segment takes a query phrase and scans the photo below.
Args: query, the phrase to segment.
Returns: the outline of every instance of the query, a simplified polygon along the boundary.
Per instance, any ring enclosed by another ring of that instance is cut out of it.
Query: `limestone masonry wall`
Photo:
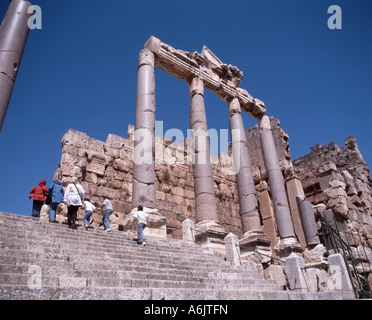
[[[300,177],[306,197],[317,208],[316,213],[318,217],[326,209],[332,209],[335,214],[341,230],[345,230],[357,233],[369,242],[370,247],[372,244],[372,195],[371,178],[369,174],[369,169],[360,152],[358,146],[354,137],[345,138],[345,146],[339,147],[336,143],[332,143],[326,146],[318,145],[311,148],[310,154],[304,156],[294,161],[293,162],[296,174]]]
[[[110,134],[105,142],[94,139],[81,132],[71,129],[62,137],[62,155],[59,167],[55,173],[55,177],[60,177],[66,186],[70,177],[78,177],[87,195],[90,195],[93,203],[100,206],[103,202],[103,194],[108,193],[112,201],[114,213],[111,217],[111,223],[120,229],[120,224],[132,210],[132,178],[133,126],[129,126],[128,139]],[[194,181],[191,163],[187,164],[191,157],[186,139],[184,146],[170,141],[165,141],[160,137],[156,137],[156,198],[158,211],[167,218],[167,232],[170,237],[182,238],[181,222],[188,218],[195,220]],[[216,199],[219,221],[230,231],[241,236],[241,222],[239,211],[235,177],[232,173],[231,158],[225,154],[221,154],[220,160],[215,158],[213,168]],[[98,220],[97,214],[92,217]],[[80,217],[84,214],[80,212]]]
[[[370,247],[372,244],[372,191],[369,170],[358,148],[355,138],[350,137],[345,140],[345,146],[340,148],[334,142],[326,146],[317,145],[311,148],[311,153],[291,162],[288,141],[289,136],[281,129],[279,120],[270,117],[271,125],[280,164],[285,181],[296,236],[302,247],[307,248],[296,199],[296,195],[304,195],[314,206],[317,220],[325,209],[333,209],[339,223],[347,230],[361,234]],[[103,193],[109,193],[115,211],[110,220],[119,229],[120,223],[132,211],[132,174],[133,126],[129,126],[128,139],[110,134],[105,142],[94,139],[81,132],[71,129],[62,137],[62,157],[55,177],[60,177],[66,185],[70,177],[78,177],[87,194],[91,196],[93,203],[100,206],[103,201]],[[190,142],[186,139],[183,145],[156,136],[156,198],[158,211],[167,218],[167,227],[168,237],[182,238],[181,224],[187,217],[195,221],[194,182],[190,159],[191,155]],[[239,209],[235,175],[232,169],[232,160],[229,155],[220,154],[219,158],[213,158],[213,168],[216,199],[219,220],[228,232],[232,232],[240,237],[243,233]],[[246,131],[249,147],[253,173],[258,199],[261,222],[273,248],[279,239],[275,218],[266,169],[264,163],[257,125]]]

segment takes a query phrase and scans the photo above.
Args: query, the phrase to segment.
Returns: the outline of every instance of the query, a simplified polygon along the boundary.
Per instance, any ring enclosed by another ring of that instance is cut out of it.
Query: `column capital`
[[[138,68],[139,68],[144,65],[148,65],[154,67],[155,67],[155,57],[153,53],[148,49],[144,48],[146,49],[141,50],[139,54],[139,64]]]
[[[262,116],[259,120],[259,127],[263,129],[267,129],[271,130],[271,126],[270,119],[267,115]]]
[[[204,84],[203,80],[199,77],[193,77],[189,83],[189,89],[190,97],[191,99],[194,95],[199,94],[203,96],[204,96]]]
[[[228,108],[230,116],[231,116],[236,113],[241,114],[241,108],[240,103],[238,98],[232,98],[234,99],[230,99],[227,103],[228,103]]]

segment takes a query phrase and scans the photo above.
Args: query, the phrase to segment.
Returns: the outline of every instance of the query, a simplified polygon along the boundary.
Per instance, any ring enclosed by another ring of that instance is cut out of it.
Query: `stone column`
[[[236,98],[228,102],[228,104],[230,117],[229,122],[232,141],[232,150],[236,175],[239,200],[240,209],[240,213],[242,221],[243,232],[245,235],[257,233],[262,235],[263,231],[261,225],[258,207],[257,196],[251,167],[251,163],[248,146],[246,135],[245,133],[240,104],[237,98]]]
[[[4,121],[14,86],[28,36],[29,31],[28,20],[31,16],[27,11],[31,5],[28,1],[20,0],[12,0],[10,4],[0,29],[0,133]]]
[[[269,117],[265,115],[258,122],[260,133],[261,142],[265,166],[268,174],[270,190],[274,205],[274,211],[279,233],[281,240],[277,249],[279,251],[286,250],[286,254],[295,249],[301,250],[301,246],[296,239],[288,201],[284,181],[279,162],[276,150]]]
[[[315,217],[312,205],[308,200],[307,202],[304,196],[297,196],[296,198],[298,205],[302,224],[306,240],[308,246],[314,246],[320,244],[320,240],[318,236],[318,232],[317,227],[315,220]]]
[[[204,83],[200,78],[195,77],[190,81],[189,90],[191,99],[190,118],[190,124],[194,145],[193,169],[195,200],[195,210],[196,222],[195,229],[201,232],[195,232],[195,241],[222,255],[226,254],[223,239],[226,235],[224,228],[219,224],[216,205],[213,175],[212,166],[210,162],[210,153],[206,115],[204,101]]]
[[[262,257],[270,256],[272,252],[270,248],[270,241],[264,233],[261,223],[258,207],[257,195],[252,172],[249,150],[242,117],[240,104],[237,98],[228,101],[229,115],[230,115],[229,122],[232,144],[232,151],[234,162],[234,166],[236,173],[240,212],[242,222],[243,236],[239,243],[242,246],[241,251],[241,256],[242,260],[251,260],[263,262]],[[259,255],[253,251],[262,253],[265,255]]]
[[[196,77],[191,80],[189,88],[191,100],[190,119],[190,125],[194,143],[194,151],[193,168],[195,195],[196,217],[196,222],[198,223],[202,221],[209,220],[218,221],[215,199],[215,194],[213,176],[212,166],[210,162],[210,150],[209,146],[207,122],[204,101],[204,86],[203,81]]]
[[[141,204],[145,207],[152,208],[156,208],[155,167],[155,113],[156,109],[155,96],[155,58],[153,53],[149,49],[145,49],[140,52],[139,59],[136,108],[134,140],[133,163],[133,176],[132,207],[134,208]]]

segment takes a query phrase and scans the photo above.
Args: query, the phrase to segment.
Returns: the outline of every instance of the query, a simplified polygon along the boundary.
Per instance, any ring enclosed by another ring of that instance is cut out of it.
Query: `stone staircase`
[[[33,218],[5,213],[0,213],[0,299],[17,300],[45,299],[52,300],[88,299],[93,300],[207,300],[247,300],[328,299],[353,299],[352,293],[297,293],[283,290],[272,281],[266,279],[253,263],[234,268],[222,258],[196,244],[173,239],[147,238],[147,247],[141,247],[132,240],[134,233],[115,231],[107,233],[97,229],[86,230],[82,228],[70,229],[64,224],[53,224]]]

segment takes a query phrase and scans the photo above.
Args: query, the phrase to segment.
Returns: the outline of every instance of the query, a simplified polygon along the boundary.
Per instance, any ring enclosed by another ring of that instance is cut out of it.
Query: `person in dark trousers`
[[[138,224],[137,225],[138,238],[137,243],[143,246],[147,245],[146,244],[143,233],[144,229],[149,225],[149,219],[148,214],[142,209],[144,209],[142,205],[139,205],[137,209],[139,210],[134,214],[134,219],[132,222],[130,227],[132,227],[132,226],[137,219]]]
[[[67,214],[68,218],[68,225],[70,228],[74,228],[77,218],[77,213],[79,209],[83,204],[83,200],[85,196],[85,192],[82,186],[78,183],[78,179],[74,178],[70,184],[67,187],[65,191],[64,202],[67,204],[68,210]]]
[[[40,211],[45,201],[49,191],[47,187],[46,186],[46,180],[41,180],[38,185],[33,188],[30,192],[30,194],[29,199],[33,198],[32,217],[40,217]]]
[[[49,221],[55,223],[56,223],[56,212],[58,205],[64,201],[64,189],[62,186],[62,182],[60,179],[56,179],[49,189],[49,196],[51,196],[51,201],[49,211],[50,218]]]

